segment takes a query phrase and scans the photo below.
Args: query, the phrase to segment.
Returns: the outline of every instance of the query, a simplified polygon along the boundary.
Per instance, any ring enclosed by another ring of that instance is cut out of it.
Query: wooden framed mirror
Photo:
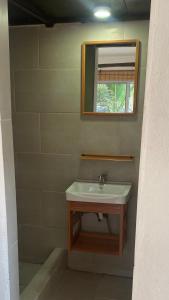
[[[121,41],[100,41],[86,42],[82,44],[82,73],[81,78],[82,82],[81,85],[81,115],[132,115],[136,112],[138,84],[139,64],[139,60],[140,44],[139,40],[123,40]]]

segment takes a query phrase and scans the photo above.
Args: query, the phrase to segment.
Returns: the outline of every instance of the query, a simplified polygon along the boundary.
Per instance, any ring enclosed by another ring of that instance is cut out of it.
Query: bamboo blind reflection
[[[98,72],[98,81],[134,81],[135,75],[135,71],[133,70],[101,70],[99,71]]]

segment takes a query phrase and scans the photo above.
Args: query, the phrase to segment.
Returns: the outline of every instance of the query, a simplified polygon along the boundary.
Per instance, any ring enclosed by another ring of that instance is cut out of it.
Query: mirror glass
[[[125,42],[88,43],[82,44],[82,114],[130,114],[135,113],[136,103],[138,68],[138,53],[139,45],[138,41],[123,41]]]

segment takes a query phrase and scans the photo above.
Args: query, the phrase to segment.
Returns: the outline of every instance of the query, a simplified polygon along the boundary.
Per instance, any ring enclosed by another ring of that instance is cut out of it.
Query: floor
[[[20,294],[30,282],[34,276],[39,270],[41,266],[40,264],[35,264],[20,262],[19,265],[19,274],[20,290]]]
[[[51,293],[48,296],[48,300],[91,300],[131,300],[132,286],[132,279],[120,277],[106,275],[102,275],[82,272],[66,270],[58,282],[54,282],[51,289]]]

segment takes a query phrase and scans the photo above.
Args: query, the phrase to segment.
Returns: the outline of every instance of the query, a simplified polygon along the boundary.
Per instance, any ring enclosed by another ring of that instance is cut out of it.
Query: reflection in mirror
[[[123,42],[89,43],[85,43],[82,47],[82,113],[87,114],[130,114],[134,113],[136,104],[137,83],[138,71],[138,59],[139,41],[125,41]]]

